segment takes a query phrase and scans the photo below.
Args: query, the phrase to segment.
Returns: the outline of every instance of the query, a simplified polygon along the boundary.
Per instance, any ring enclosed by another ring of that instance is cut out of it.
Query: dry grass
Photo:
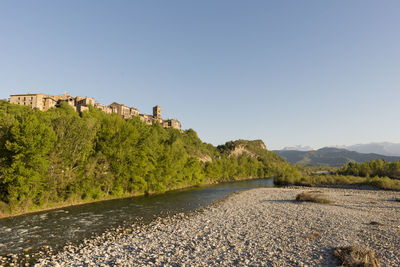
[[[341,262],[342,266],[357,267],[379,267],[380,265],[376,256],[373,251],[354,246],[347,247],[340,247],[334,249],[334,254]]]
[[[304,238],[309,239],[316,239],[321,237],[322,236],[318,233],[314,233],[306,235],[305,234]]]
[[[0,218],[4,216],[4,217],[10,214],[11,212],[9,205],[8,205],[4,202],[0,201]]]
[[[333,203],[332,201],[328,199],[326,195],[319,191],[306,191],[308,192],[303,192],[297,195],[296,197],[296,201],[301,202],[311,202],[325,204],[329,204]]]

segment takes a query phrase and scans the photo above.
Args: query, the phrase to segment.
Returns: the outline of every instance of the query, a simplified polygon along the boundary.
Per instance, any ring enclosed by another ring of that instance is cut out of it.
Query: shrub
[[[297,195],[296,197],[296,201],[301,202],[311,202],[323,204],[329,204],[334,203],[328,199],[327,200],[327,196],[323,194],[319,191],[309,191],[307,192],[303,192]]]
[[[378,260],[373,251],[365,249],[355,246],[349,246],[347,247],[343,247],[335,248],[334,250],[334,254],[341,262],[342,266],[359,267],[359,266],[378,267],[380,266]]]

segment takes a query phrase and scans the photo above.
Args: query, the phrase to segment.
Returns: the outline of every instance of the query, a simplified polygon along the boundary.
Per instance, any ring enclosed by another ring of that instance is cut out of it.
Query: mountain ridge
[[[339,167],[344,165],[350,162],[356,162],[360,163],[373,160],[380,158],[390,162],[400,160],[400,157],[392,156],[388,156],[375,153],[360,153],[355,151],[351,151],[343,148],[331,147],[324,147],[317,150],[306,151],[288,150],[273,150],[273,151],[292,164],[296,164],[308,166],[322,166]]]
[[[331,147],[345,149],[350,151],[354,151],[360,153],[373,153],[385,156],[400,156],[400,143],[387,142],[386,141],[382,142],[361,143],[350,145],[338,145],[326,146]],[[300,145],[295,145],[293,146],[288,146],[281,149],[275,149],[278,151],[309,151],[318,150],[310,146],[304,145],[306,146]]]

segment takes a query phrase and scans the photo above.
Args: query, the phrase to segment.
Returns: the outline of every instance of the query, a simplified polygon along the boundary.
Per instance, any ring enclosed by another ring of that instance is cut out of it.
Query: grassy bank
[[[278,177],[274,178],[274,183],[277,185],[294,185],[307,186],[330,185],[366,185],[382,189],[389,190],[400,190],[400,180],[391,179],[387,177],[361,177],[346,175],[329,175],[308,174],[298,177]]]

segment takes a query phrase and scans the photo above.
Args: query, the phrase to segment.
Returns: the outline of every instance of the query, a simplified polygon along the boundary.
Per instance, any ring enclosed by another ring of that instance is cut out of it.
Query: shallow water
[[[253,188],[268,187],[273,187],[273,178],[268,179],[257,179],[244,181],[225,183],[209,186],[199,187],[169,192],[160,195],[136,197],[99,202],[47,211],[24,215],[0,220],[0,255],[5,255],[9,253],[21,253],[25,249],[36,250],[46,245],[56,249],[63,246],[68,242],[74,243],[91,236],[102,233],[108,229],[119,226],[130,225],[137,220],[149,222],[158,217],[163,217],[182,212],[189,212],[208,205],[217,200],[222,198],[235,191]]]

